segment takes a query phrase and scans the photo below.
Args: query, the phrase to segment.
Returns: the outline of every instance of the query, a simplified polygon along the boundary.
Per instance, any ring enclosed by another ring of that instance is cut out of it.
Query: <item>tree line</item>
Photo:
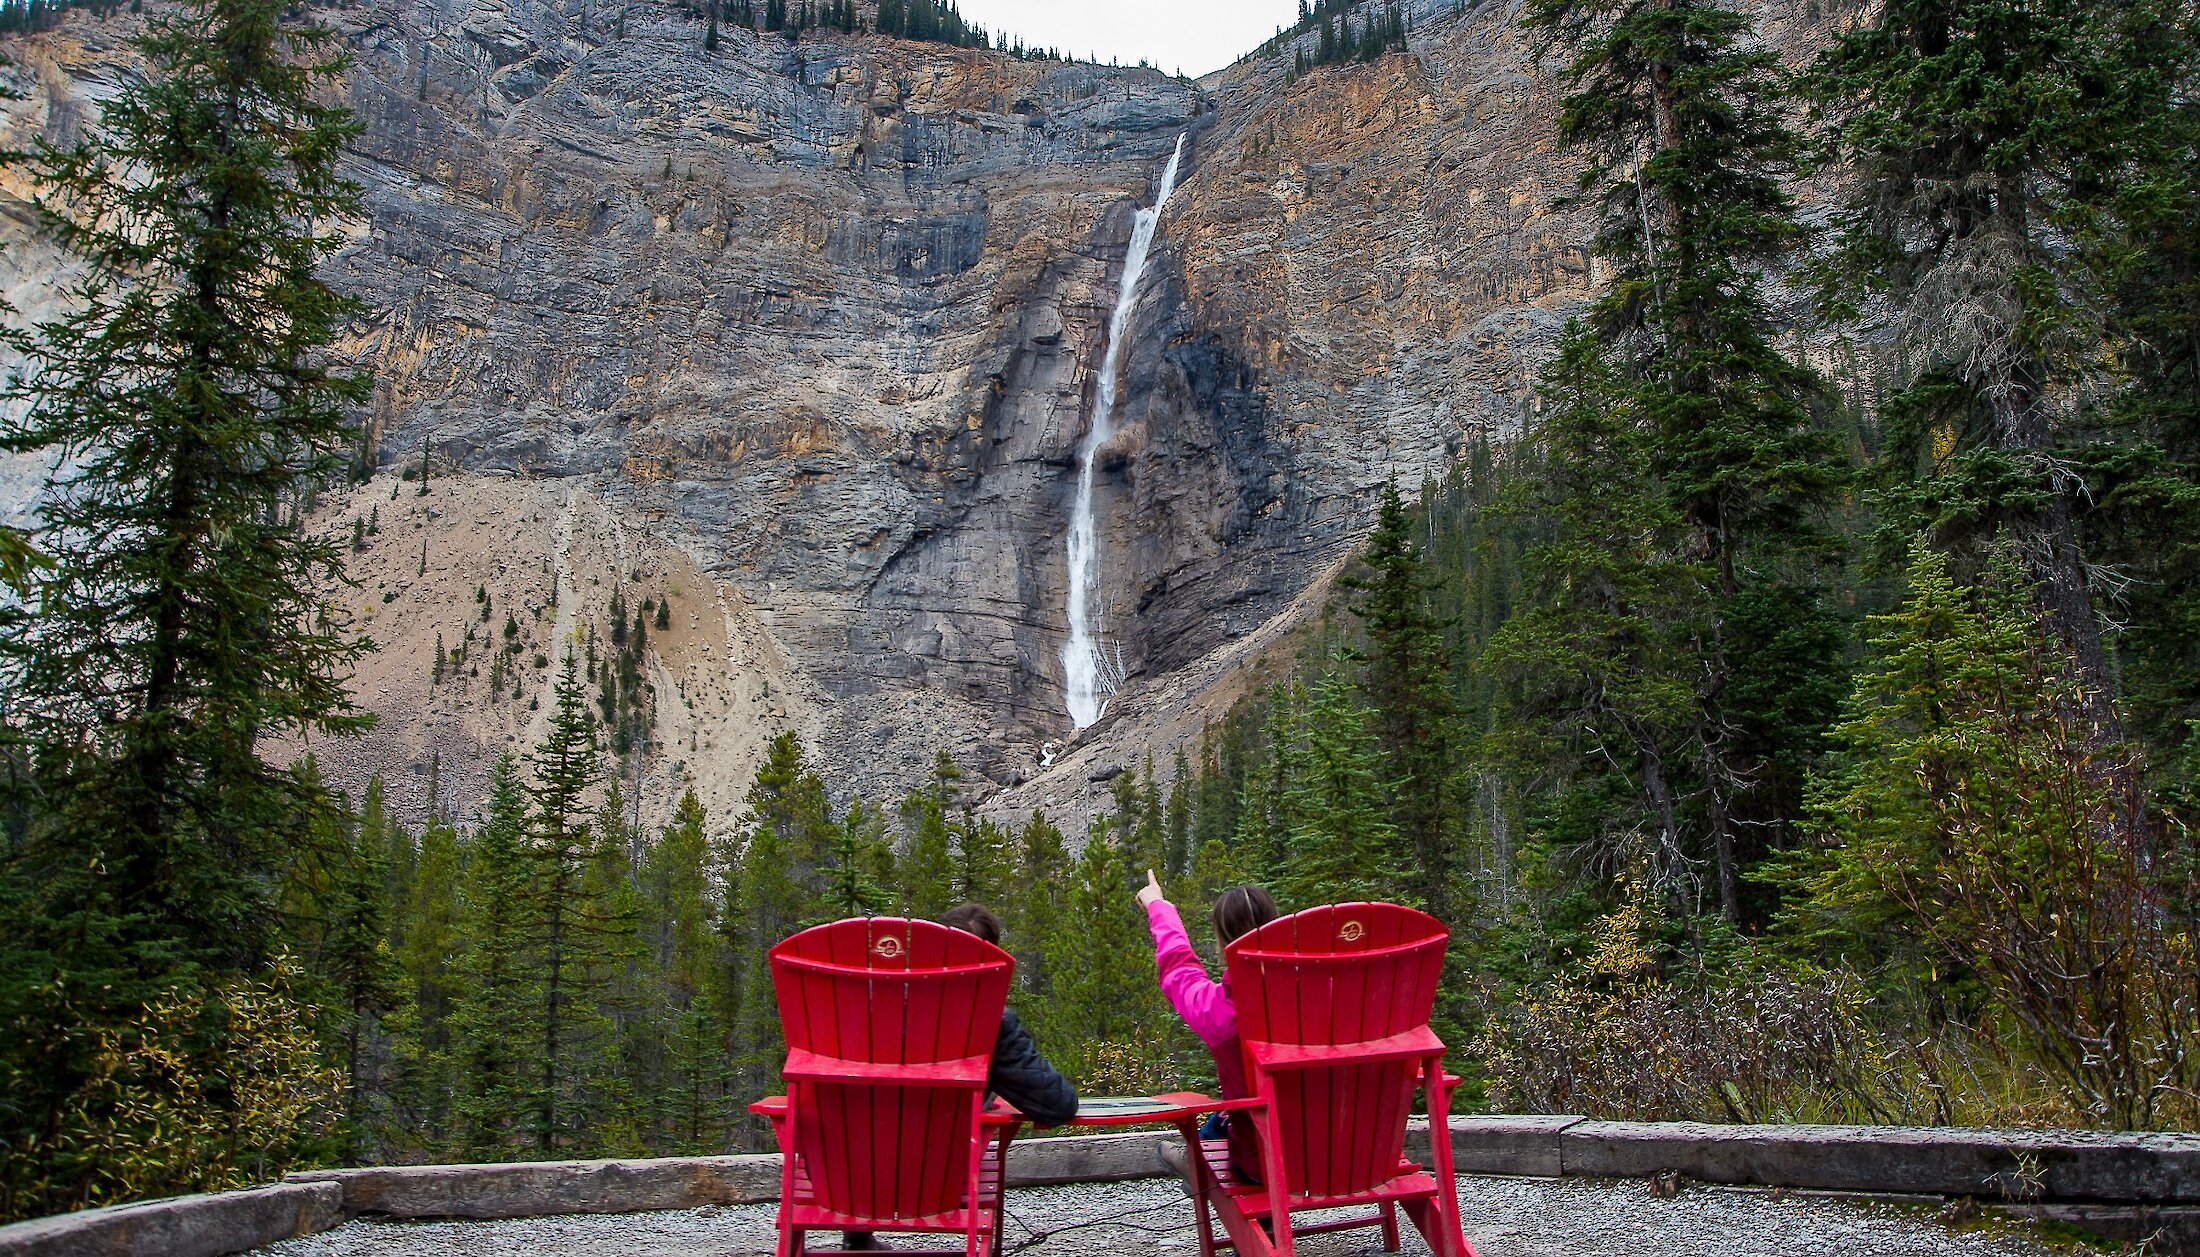
[[[795,40],[808,31],[855,33],[868,31],[905,40],[942,43],[955,47],[989,49],[1024,59],[1063,59],[1057,50],[1026,47],[1020,38],[990,35],[984,27],[966,21],[952,0],[878,0],[868,18],[853,0],[711,0],[706,7],[705,49],[712,52],[720,45],[720,22],[762,33],[782,33]]]

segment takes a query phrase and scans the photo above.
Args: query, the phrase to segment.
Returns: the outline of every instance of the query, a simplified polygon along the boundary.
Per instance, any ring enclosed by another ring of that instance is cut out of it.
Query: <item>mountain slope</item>
[[[421,808],[432,762],[450,805],[477,800],[489,764],[537,725],[559,643],[588,628],[608,659],[609,609],[669,599],[668,629],[650,638],[647,752],[636,776],[644,817],[660,816],[689,782],[728,820],[766,738],[788,726],[812,740],[845,789],[893,797],[949,750],[1011,809],[1050,799],[1075,824],[1095,766],[1171,749],[1366,530],[1373,487],[1392,474],[1412,485],[1475,434],[1516,424],[1533,364],[1589,281],[1577,224],[1547,208],[1571,176],[1550,145],[1552,106],[1501,6],[1417,5],[1410,53],[1289,79],[1289,49],[1190,84],[1154,72],[1037,61],[866,36],[727,33],[706,55],[699,22],[675,7],[377,0],[321,13],[357,54],[347,93],[364,126],[356,164],[368,208],[335,272],[369,307],[345,346],[378,380],[368,422],[373,478],[322,503],[327,527],[362,530],[349,600],[380,648],[358,680],[382,727],[359,746],[315,748],[342,785],[381,770],[400,810]],[[1068,501],[1130,219],[1181,133],[1191,136],[1127,346],[1120,433],[1101,454],[1102,598],[1130,679],[1116,710],[1043,776],[1046,743],[1067,741],[1060,662]],[[8,141],[81,127],[121,69],[125,19],[75,16],[13,49],[34,91],[11,109]]]

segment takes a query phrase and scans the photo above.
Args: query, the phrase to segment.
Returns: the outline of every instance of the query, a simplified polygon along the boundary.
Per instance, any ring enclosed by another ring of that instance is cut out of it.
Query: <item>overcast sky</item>
[[[1195,77],[1226,66],[1296,19],[1297,0],[1110,0],[1105,4],[1081,0],[956,0],[961,15],[992,32],[1020,36],[1027,45],[1057,48],[1066,55],[1133,64],[1144,58],[1167,72],[1180,70]]]

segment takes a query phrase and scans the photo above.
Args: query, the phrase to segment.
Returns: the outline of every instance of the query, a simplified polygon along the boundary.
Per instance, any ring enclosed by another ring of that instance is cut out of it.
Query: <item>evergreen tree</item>
[[[2077,530],[2077,483],[2062,463],[2071,395],[2100,353],[2100,322],[2088,305],[2085,251],[2069,248],[2074,192],[2084,190],[2091,156],[2127,123],[2128,94],[2150,76],[2125,73],[2108,55],[2124,7],[2065,0],[2012,5],[2003,0],[1894,0],[1821,53],[1809,83],[1830,157],[1852,173],[1854,193],[1841,220],[1837,276],[1849,296],[1890,298],[1899,313],[1905,393],[1884,407],[1891,421],[1880,504],[1892,540],[1928,528],[1942,544],[1979,546],[2008,529],[2019,539],[2050,620],[2086,671],[2101,728],[2113,729],[2115,686]]]
[[[2107,48],[2114,92],[2101,91],[2115,115],[2094,131],[2098,145],[2085,160],[2084,199],[2066,219],[2074,239],[2084,241],[2089,287],[2100,287],[2109,305],[2105,329],[2124,386],[2109,403],[2092,409],[2083,453],[2095,508],[2081,522],[2090,558],[2131,576],[2121,589],[2123,631],[2114,636],[2123,707],[2182,811],[2200,791],[2200,572],[2200,355],[2192,347],[2200,343],[2200,105],[2177,85],[2193,82],[2200,54],[2200,22],[2189,5],[2138,0],[2113,8]]]
[[[1951,578],[1946,558],[1920,543],[1912,549],[1908,594],[1900,608],[1875,620],[1874,651],[1835,735],[1842,752],[1815,802],[1826,847],[1796,862],[1807,870],[1801,919],[1818,954],[1849,952],[1847,959],[1941,988],[1983,987],[1999,1017],[2093,1118],[2120,1128],[2151,1124],[2164,1095],[2191,1086],[2200,1073],[2187,1053],[2163,1050],[2193,1034],[2192,1010],[2184,1000],[2194,973],[2182,938],[2166,934],[2160,884],[2128,837],[2130,765],[2093,724],[2076,661],[2035,609],[2036,598],[2009,547],[1996,547],[1980,587],[1966,590]]]
[[[604,1155],[640,1156],[651,1146],[650,1106],[663,1073],[663,1029],[650,950],[640,930],[643,911],[638,869],[644,853],[642,836],[627,818],[628,808],[617,781],[609,785],[592,830],[593,840],[584,853],[578,921],[588,945],[576,954],[575,1011],[576,1041],[572,1122],[582,1146]]]
[[[153,16],[133,44],[145,72],[128,76],[72,148],[39,143],[25,167],[48,230],[78,276],[61,315],[35,328],[0,422],[0,447],[50,466],[33,537],[0,558],[32,591],[0,637],[0,692],[7,693],[6,736],[24,770],[2,783],[35,821],[11,847],[0,890],[11,920],[0,950],[0,1081],[6,1210],[27,1215],[97,1202],[118,1148],[53,1143],[84,1086],[101,1029],[120,1031],[172,988],[194,996],[258,981],[270,962],[277,924],[271,898],[283,856],[336,802],[259,754],[300,735],[345,735],[369,724],[343,692],[361,645],[326,595],[342,578],[340,539],[306,529],[297,506],[342,471],[355,435],[344,412],[366,396],[366,380],[331,369],[326,352],[355,309],[317,275],[359,212],[357,190],[337,170],[343,145],[356,130],[333,87],[341,66],[327,30],[271,0],[204,0]],[[208,1018],[199,1047],[219,1048],[220,1018]]]
[[[394,1098],[406,1108],[399,1116],[400,1124],[431,1146],[442,1145],[457,1085],[451,1073],[457,1046],[454,1035],[460,994],[465,984],[467,925],[460,898],[464,868],[457,833],[445,820],[431,820],[422,831],[415,870],[407,885],[398,916],[403,926],[390,931],[402,979],[401,1000],[409,1015],[408,1033],[398,1049],[400,1075]]]
[[[529,1062],[542,1020],[540,957],[536,946],[528,799],[516,763],[507,755],[495,766],[485,820],[470,846],[460,904],[468,945],[464,967],[465,981],[454,1012],[454,1035],[461,1089],[458,1108],[466,1151],[483,1160],[501,1159],[538,1109],[536,1072]]]
[[[1175,753],[1172,769],[1173,774],[1164,809],[1165,855],[1166,873],[1169,878],[1183,877],[1188,871],[1192,857],[1192,837],[1194,796],[1198,787],[1183,749],[1179,747]]]
[[[821,779],[811,770],[793,733],[776,735],[748,795],[736,888],[723,921],[736,972],[732,1040],[736,1050],[737,1093],[763,1094],[775,1084],[785,1051],[768,963],[768,950],[818,917],[818,901],[805,884],[805,867],[814,875],[835,836]]]
[[[529,820],[529,855],[533,864],[533,899],[541,952],[543,999],[535,1132],[538,1150],[547,1157],[567,1134],[571,1115],[560,1112],[574,1083],[570,1058],[575,1049],[576,1021],[586,1016],[578,1001],[593,951],[597,923],[588,920],[583,884],[592,850],[592,832],[584,797],[600,778],[597,743],[574,653],[567,648],[553,693],[553,711],[544,739],[528,757],[534,780],[534,798]]]
[[[955,886],[948,815],[951,784],[960,779],[960,771],[944,750],[936,758],[932,785],[913,792],[903,804],[902,817],[906,854],[902,864],[903,879],[902,898],[908,915],[933,920],[954,905]]]
[[[1129,891],[1130,874],[1122,852],[1102,826],[1089,839],[1071,877],[1063,925],[1050,939],[1044,966],[1050,971],[1049,1048],[1059,1067],[1081,1086],[1089,1086],[1121,1057],[1145,1058],[1149,1046],[1164,1039],[1166,1010],[1153,980],[1151,950],[1141,911]]]
[[[346,1159],[363,1159],[372,1147],[371,1106],[384,1091],[370,1058],[377,1052],[383,1017],[399,1005],[401,972],[389,945],[388,851],[381,839],[360,826],[339,849],[336,875],[325,906],[325,931],[317,960],[318,977],[330,987],[341,1030],[341,1050],[348,1110],[344,1132]]]
[[[1013,865],[1010,836],[990,820],[974,816],[966,810],[954,828],[955,864],[952,898],[962,902],[996,903],[1012,889],[1010,877]]]
[[[1741,870],[1754,834],[1792,822],[1801,800],[1752,794],[1775,757],[1800,751],[1779,737],[1812,739],[1831,710],[1781,712],[1775,727],[1737,700],[1742,689],[1790,691],[1831,701],[1838,633],[1820,632],[1777,652],[1750,632],[1827,617],[1822,589],[1829,544],[1822,525],[1845,474],[1836,448],[1811,426],[1809,408],[1823,387],[1813,372],[1781,353],[1763,272],[1785,260],[1801,235],[1783,179],[1793,170],[1799,143],[1779,112],[1780,73],[1776,53],[1755,40],[1749,17],[1711,0],[1532,0],[1522,15],[1542,51],[1566,59],[1561,137],[1590,156],[1582,187],[1600,212],[1596,251],[1612,267],[1612,283],[1584,323],[1606,368],[1596,376],[1640,432],[1653,492],[1682,528],[1672,562],[1658,564],[1656,578],[1701,584],[1700,592],[1666,591],[1666,606],[1691,610],[1679,665],[1696,709],[1683,754],[1697,804],[1688,826],[1704,836],[1722,912],[1732,921],[1743,915]],[[1805,675],[1756,684],[1751,668],[1773,660]],[[1579,392],[1563,356],[1546,380]]]
[[[1545,377],[1543,413],[1529,436],[1539,470],[1513,494],[1514,508],[1533,515],[1546,537],[1526,550],[1522,604],[1492,636],[1479,665],[1493,683],[1493,726],[1483,754],[1536,791],[1539,834],[1554,846],[1605,852],[1621,866],[1644,865],[1655,891],[1677,899],[1690,883],[1690,857],[1681,820],[1683,800],[1672,765],[1682,759],[1693,707],[1688,648],[1704,582],[1683,557],[1682,522],[1651,479],[1647,432],[1602,348],[1585,327],[1574,325]]]
[[[1298,906],[1354,900],[1404,899],[1410,865],[1386,805],[1387,785],[1365,714],[1353,701],[1344,678],[1330,674],[1307,690],[1302,724],[1304,745],[1292,758],[1300,769],[1283,785],[1286,853],[1275,888]]]
[[[1016,837],[1016,877],[1018,892],[1005,903],[1008,944],[1018,957],[1018,982],[1031,997],[1021,1005],[1025,1018],[1036,1029],[1054,1024],[1053,973],[1049,958],[1054,955],[1059,931],[1064,927],[1067,885],[1071,864],[1064,835],[1036,808]]]
[[[1364,626],[1368,644],[1356,657],[1361,666],[1357,684],[1370,709],[1374,743],[1390,796],[1390,823],[1412,852],[1412,875],[1407,879],[1414,898],[1440,919],[1452,920],[1452,854],[1463,839],[1458,724],[1445,641],[1446,624],[1430,610],[1420,548],[1412,539],[1413,524],[1394,481],[1385,486],[1376,528],[1360,558],[1370,575],[1346,577],[1345,587],[1361,595],[1351,610]]]
[[[894,898],[888,888],[893,879],[891,847],[886,836],[884,816],[858,799],[852,799],[840,825],[835,829],[820,898],[821,911],[835,919],[882,914],[890,909]]]

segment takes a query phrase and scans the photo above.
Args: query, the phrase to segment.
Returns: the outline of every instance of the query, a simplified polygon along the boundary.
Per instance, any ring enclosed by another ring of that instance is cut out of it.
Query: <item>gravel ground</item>
[[[1943,1226],[1927,1210],[1873,1202],[1691,1186],[1669,1200],[1655,1199],[1641,1182],[1470,1177],[1460,1180],[1465,1231],[1484,1257],[1879,1257],[2040,1257],[2070,1253],[2013,1224],[1992,1223],[1957,1233]],[[258,1250],[267,1257],[483,1257],[747,1257],[773,1251],[772,1205],[671,1212],[479,1222],[379,1223],[355,1220],[329,1232]],[[1148,1181],[1017,1190],[1010,1196],[1006,1251],[1087,1257],[1176,1257],[1197,1252],[1189,1204],[1172,1183]],[[1314,1237],[1299,1247],[1311,1257],[1356,1257],[1381,1251],[1376,1231]],[[1407,1254],[1428,1253],[1407,1226]]]

